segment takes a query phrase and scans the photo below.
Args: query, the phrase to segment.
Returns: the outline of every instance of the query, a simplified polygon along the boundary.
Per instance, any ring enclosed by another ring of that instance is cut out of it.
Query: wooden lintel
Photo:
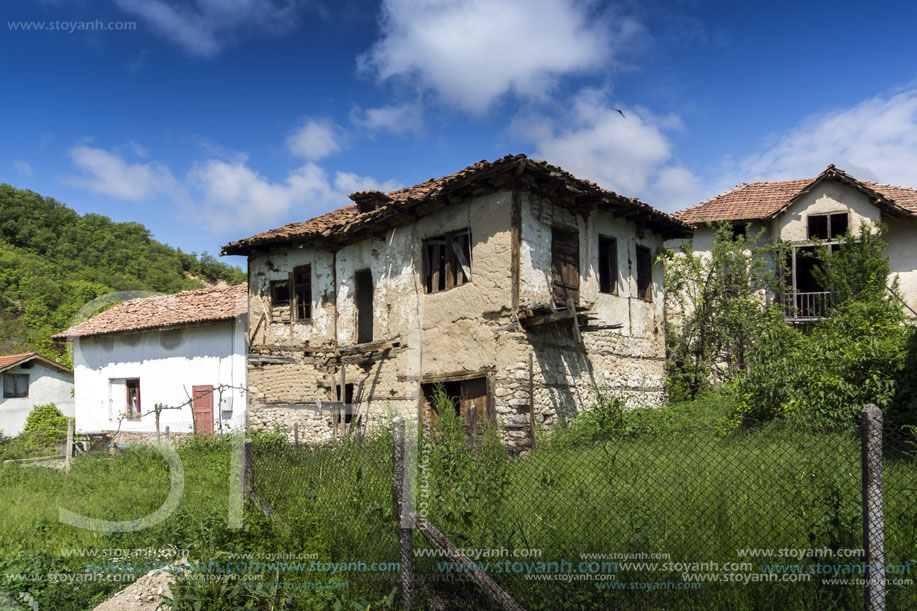
[[[449,382],[460,381],[482,377],[485,377],[489,374],[495,371],[493,367],[489,367],[480,370],[470,371],[455,372],[443,374],[426,374],[421,377],[421,383],[427,384],[428,383]]]

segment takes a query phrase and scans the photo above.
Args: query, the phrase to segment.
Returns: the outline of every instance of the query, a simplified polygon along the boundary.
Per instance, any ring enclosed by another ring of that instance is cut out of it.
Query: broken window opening
[[[424,285],[425,293],[435,293],[447,290],[471,282],[471,245],[470,230],[466,229],[423,240],[422,246]]]
[[[560,308],[566,308],[570,300],[574,306],[579,304],[580,275],[579,258],[579,231],[552,227],[551,245],[552,261],[551,259],[552,291],[555,305]]]
[[[274,280],[270,282],[271,300],[272,308],[285,307],[289,306],[290,300],[289,280]]]
[[[356,343],[360,344],[373,342],[373,283],[372,274],[369,269],[356,271],[354,278],[355,290],[355,298],[357,313],[357,338]]]
[[[600,293],[613,294],[617,294],[618,290],[618,285],[617,278],[618,274],[617,251],[617,242],[615,238],[608,237],[599,235],[599,260],[598,265],[599,287]]]
[[[293,295],[294,319],[298,321],[309,321],[312,317],[312,298],[311,275],[311,265],[302,265],[294,268],[293,273]]]
[[[847,232],[849,225],[849,213],[837,213],[835,214],[809,215],[807,218],[807,235],[809,240],[819,239],[820,240],[836,240],[842,238]]]
[[[335,385],[335,395],[337,402],[341,404],[334,417],[338,424],[351,424],[354,420],[354,393],[355,385],[352,383],[347,383],[344,388],[344,397],[342,403],[341,390],[341,384]],[[360,416],[356,420],[357,426],[360,422]]]
[[[29,395],[29,374],[4,374],[3,383],[3,394],[4,398],[27,398]]]
[[[127,397],[126,417],[129,419],[139,419],[141,416],[140,379],[129,379],[125,381]]]
[[[647,301],[652,301],[652,286],[653,282],[652,273],[652,257],[650,249],[646,247],[637,245],[636,248],[636,280],[637,298]]]

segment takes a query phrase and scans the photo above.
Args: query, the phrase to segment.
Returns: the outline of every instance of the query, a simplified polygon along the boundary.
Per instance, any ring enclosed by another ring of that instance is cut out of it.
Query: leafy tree
[[[82,306],[97,297],[117,291],[137,290],[169,293],[221,283],[235,284],[245,280],[245,272],[219,262],[208,254],[185,253],[156,241],[142,224],[134,223],[116,223],[101,215],[91,214],[80,215],[55,200],[30,191],[16,189],[0,183],[0,336],[0,349],[7,353],[31,350],[66,363],[66,352],[49,340],[51,335],[66,328]]]
[[[782,325],[782,313],[777,315],[778,308],[767,299],[766,290],[775,288],[775,283],[783,275],[775,273],[770,261],[782,259],[773,255],[775,246],[763,243],[759,236],[748,237],[734,232],[730,223],[721,223],[716,228],[715,240],[710,255],[696,254],[691,242],[683,243],[678,253],[664,252],[666,270],[665,283],[668,318],[666,331],[667,351],[667,375],[671,398],[676,401],[693,399],[713,385],[728,381],[747,371],[750,365],[748,356],[756,338],[773,326],[776,319]]]

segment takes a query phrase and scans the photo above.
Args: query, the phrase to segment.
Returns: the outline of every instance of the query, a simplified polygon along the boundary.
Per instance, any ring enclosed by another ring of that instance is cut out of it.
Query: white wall
[[[0,378],[6,374],[26,374],[30,375],[29,396],[25,398],[14,398],[4,399],[2,395],[2,380],[0,380],[0,430],[6,436],[15,436],[22,432],[29,413],[34,406],[54,403],[64,415],[70,417],[74,417],[73,375],[41,362],[33,360],[30,368],[14,367],[0,374]]]
[[[172,330],[102,336],[79,339],[74,342],[74,365],[76,424],[77,432],[119,430],[119,418],[124,415],[126,406],[125,379],[140,379],[141,410],[145,415],[138,421],[120,420],[120,430],[126,432],[155,432],[155,414],[149,413],[155,405],[178,406],[188,402],[194,385],[246,387],[245,319],[239,321]],[[247,399],[245,391],[225,390],[220,403],[220,395],[214,395],[214,431],[244,428]],[[163,432],[168,425],[171,432],[193,432],[193,409],[188,405],[179,410],[166,410],[161,413],[160,427]]]
[[[812,191],[803,195],[773,220],[773,232],[786,242],[804,242],[808,241],[807,230],[807,217],[811,215],[850,212],[849,227],[852,233],[858,234],[863,223],[877,223],[880,219],[880,209],[871,203],[866,195],[854,188],[844,184],[831,181],[825,181],[816,186]]]

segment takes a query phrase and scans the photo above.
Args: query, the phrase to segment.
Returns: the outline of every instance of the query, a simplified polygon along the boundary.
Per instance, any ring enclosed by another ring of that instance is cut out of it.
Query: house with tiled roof
[[[506,442],[517,447],[531,446],[536,430],[596,404],[595,391],[625,397],[634,405],[660,405],[664,400],[664,321],[662,269],[653,256],[666,239],[688,236],[688,226],[634,198],[614,193],[547,163],[516,155],[476,163],[458,172],[392,192],[369,191],[350,194],[351,204],[309,220],[290,224],[224,245],[222,253],[248,257],[249,299],[249,424],[257,428],[283,427],[309,441],[341,437],[393,415],[437,417],[430,397],[440,383],[470,430],[494,424]]]
[[[743,183],[731,190],[675,214],[678,219],[692,226],[695,253],[704,253],[712,250],[716,224],[725,221],[749,235],[763,234],[770,241],[782,240],[791,247],[792,294],[787,297],[788,318],[793,321],[806,322],[823,318],[831,302],[831,295],[819,285],[813,273],[816,241],[834,249],[848,230],[856,234],[862,225],[882,223],[887,226],[887,254],[905,302],[903,306],[910,315],[917,315],[917,190],[858,179],[830,164],[826,170],[814,178],[769,182]]]
[[[73,346],[76,433],[107,433],[117,442],[147,442],[168,431],[171,435],[206,434],[244,429],[246,406],[246,319],[248,304],[246,284],[127,299],[54,336],[55,340],[68,340]]]
[[[35,353],[30,353],[0,356],[0,378],[4,390],[0,396],[0,430],[3,436],[12,437],[21,433],[25,425],[28,415],[35,406],[53,403],[65,416],[74,417],[73,384],[73,372],[64,365]]]

